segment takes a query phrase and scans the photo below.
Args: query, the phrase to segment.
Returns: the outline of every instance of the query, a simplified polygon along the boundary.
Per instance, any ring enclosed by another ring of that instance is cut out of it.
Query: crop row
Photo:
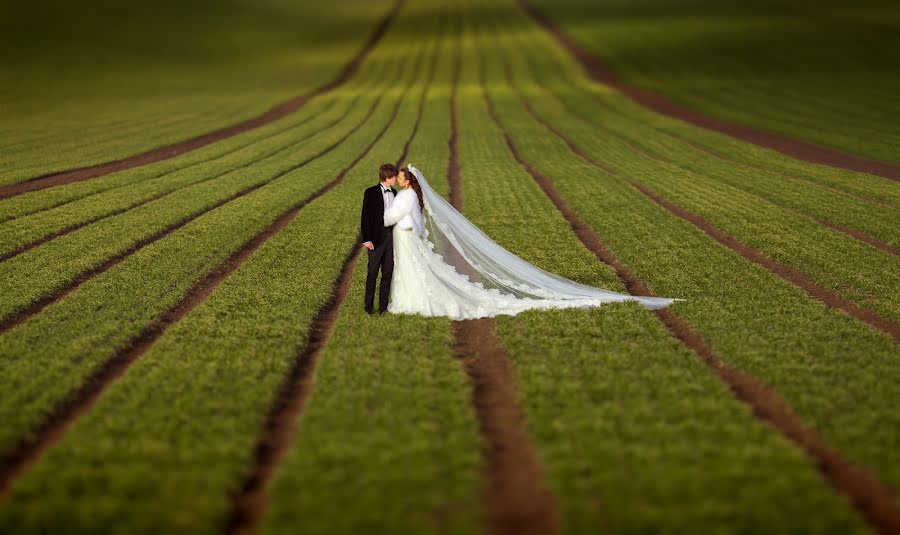
[[[361,62],[363,71],[368,71],[368,77],[373,79],[373,70],[377,67],[382,69],[386,68],[385,62],[362,62],[365,56],[360,56],[347,67],[338,78],[310,97],[295,99],[252,121],[235,124],[225,129],[179,144],[156,149],[149,157],[161,157],[164,163],[151,171],[140,173],[148,168],[125,168],[125,171],[103,177],[114,170],[100,170],[100,178],[69,173],[62,173],[46,182],[39,180],[30,182],[38,191],[27,190],[23,192],[7,191],[0,196],[20,196],[0,203],[2,219],[6,220],[40,210],[54,207],[91,193],[96,193],[110,188],[166,175],[178,169],[186,170],[195,165],[202,164],[233,153],[243,146],[249,146],[256,141],[264,141],[301,125],[336,101],[340,95],[352,96],[355,92],[350,89],[362,79],[357,71]],[[202,143],[180,158],[173,157],[185,149],[181,145],[194,143]],[[277,125],[266,124],[284,113],[288,117]],[[68,187],[54,188],[48,192],[41,190],[61,183]],[[217,135],[221,136],[212,147],[206,147],[211,141]],[[234,135],[242,129],[250,128],[243,136]],[[93,177],[87,185],[77,183]],[[118,163],[129,166],[130,158]],[[137,165],[147,165],[145,157]],[[179,165],[180,160],[192,165]],[[377,40],[377,32],[373,37],[373,42]],[[297,112],[296,107],[304,108]]]
[[[889,483],[896,484],[899,477],[894,447],[898,426],[886,423],[897,419],[883,402],[894,397],[891,377],[898,373],[894,344],[888,337],[814,300],[795,287],[710,240],[699,228],[672,216],[625,181],[604,173],[574,155],[563,141],[549,134],[545,127],[520,109],[520,104],[502,85],[493,94],[501,118],[513,115],[507,124],[525,158],[546,176],[551,177],[570,206],[637,275],[661,295],[680,296],[689,300],[676,306],[679,314],[690,322],[728,363],[757,376],[785,397],[808,423],[821,432],[828,442],[855,461],[869,467]],[[564,126],[557,116],[545,117],[562,130]]]
[[[252,461],[252,438],[261,432],[267,408],[308,334],[302,328],[327,301],[347,248],[356,248],[358,196],[387,152],[397,152],[416,121],[417,98],[406,99],[391,127],[337,187],[302,210],[295,219],[222,283],[208,300],[170,330],[105,396],[86,418],[74,426],[71,434],[18,487],[1,515],[6,526],[37,512],[52,524],[64,520],[89,529],[96,522],[120,521],[137,529],[168,528],[212,530],[229,515],[227,499]],[[311,407],[339,411],[317,426],[315,413],[301,421],[302,437],[313,436],[312,454],[348,448],[361,465],[349,465],[350,457],[334,467],[320,462],[311,473],[327,475],[329,468],[348,469],[348,493],[362,472],[387,482],[401,463],[422,478],[415,486],[403,477],[394,488],[403,496],[368,489],[383,503],[368,509],[356,493],[356,523],[373,513],[384,519],[389,507],[394,507],[394,519],[409,527],[408,508],[421,504],[419,524],[426,527],[453,514],[456,524],[471,532],[472,504],[478,459],[476,438],[465,398],[466,391],[458,365],[448,358],[448,322],[419,320],[412,324],[363,317],[358,303],[364,269],[356,269],[351,299],[342,310],[331,345],[324,352]],[[295,502],[302,494],[288,490],[300,480],[307,491],[309,472],[284,469],[273,499],[296,518]],[[104,492],[105,482],[117,486],[123,499],[107,503],[103,511],[91,511],[93,492]],[[423,120],[436,127],[443,102],[429,99]],[[54,479],[54,494],[37,498],[46,478]],[[102,471],[85,471],[94,458],[107,460]],[[150,497],[138,511],[130,498],[136,493]],[[344,510],[335,519],[353,519],[337,501],[329,500],[328,506]],[[89,478],[88,492],[73,500],[75,485],[79,487]],[[354,382],[345,372],[356,351],[352,369],[359,374]],[[363,329],[359,338],[346,339],[347,329]],[[291,524],[315,528],[315,517]],[[348,441],[335,431],[354,434]],[[369,425],[364,429],[355,428],[355,421]],[[346,410],[357,403],[361,412]],[[271,518],[277,526],[283,514]],[[135,417],[143,423],[132,429]],[[434,146],[427,141],[412,146]],[[410,327],[418,333],[409,339]],[[466,506],[465,515],[455,509]]]
[[[631,303],[595,309],[529,313],[496,321],[500,338],[513,359],[529,426],[560,502],[565,530],[586,531],[602,526],[617,530],[664,525],[685,529],[703,526],[756,526],[775,519],[790,525],[799,511],[814,511],[827,504],[834,516],[816,521],[853,525],[854,519],[825,486],[809,461],[768,427],[755,420],[704,367],[671,337],[651,313]],[[618,291],[625,290],[611,268],[599,262],[576,238],[566,222],[509,151],[499,126],[475,118],[490,116],[484,97],[479,90],[460,100],[461,123],[470,127],[461,131],[460,146],[468,216],[502,244],[536,264],[578,281]],[[578,172],[569,155],[559,159],[546,134],[530,125],[525,110],[496,106],[507,131],[541,145],[541,158],[553,161],[557,174]],[[503,72],[497,54],[482,54],[492,103],[505,90]],[[486,27],[476,50],[499,50],[495,27]],[[775,484],[761,467],[768,466],[786,476]],[[791,504],[773,510],[772,495],[780,495]],[[478,74],[469,69],[468,83],[478,83]],[[745,483],[736,488],[729,483],[735,476]],[[524,229],[535,227],[536,235],[530,236]],[[590,180],[590,175],[580,175],[578,181]],[[797,492],[805,499],[792,499]]]
[[[372,529],[403,533],[436,532],[471,532],[477,527],[481,461],[478,434],[469,400],[470,390],[459,363],[452,358],[450,323],[446,319],[414,316],[367,317],[361,307],[365,278],[365,263],[361,259],[354,271],[349,295],[343,304],[331,340],[322,353],[316,373],[316,387],[300,419],[296,441],[285,458],[273,484],[274,501],[263,531],[277,533],[302,525],[304,532],[350,532]],[[450,124],[448,88],[452,77],[453,24],[441,44],[442,53],[433,88],[428,94],[418,132],[411,145],[408,159],[423,170],[433,170],[438,176],[447,167]],[[353,233],[358,202],[346,205],[339,213],[340,220],[347,220],[347,235]]]
[[[344,101],[341,95],[332,93],[324,97],[312,100],[299,112],[276,125],[270,125],[231,139],[226,139],[207,147],[165,160],[150,166],[140,166],[99,176],[87,181],[78,181],[16,195],[0,201],[0,218],[4,222],[50,210],[116,189],[130,186],[185,171],[233,154],[256,143],[263,143],[286,132],[301,128],[307,123],[330,111],[332,107]],[[348,99],[351,94],[344,93]]]
[[[314,145],[319,138],[327,139],[331,131],[349,130],[361,111],[354,105],[360,100],[361,92],[367,89],[365,85],[360,87],[356,95],[346,101],[333,95],[327,108],[320,113],[304,118],[296,127],[280,128],[273,133],[249,142],[243,139],[240,145],[222,154],[218,148],[216,156],[166,172],[152,178],[145,178],[137,183],[122,185],[66,203],[61,206],[18,218],[2,225],[3,239],[0,243],[0,256],[32,247],[46,240],[48,236],[55,237],[110,216],[119,214],[157,200],[163,203],[178,202],[176,192],[201,183],[220,180],[225,176],[237,174],[249,167],[278,162],[285,164],[298,161],[298,148],[307,145]],[[355,108],[358,115],[350,115]],[[378,71],[375,76],[384,74]]]
[[[888,6],[871,3],[858,11],[859,24],[827,24],[824,20],[845,20],[843,15],[818,3],[802,0],[792,2],[790,9],[735,5],[724,9],[715,2],[696,2],[685,10],[664,2],[650,2],[639,7],[629,6],[612,11],[608,5],[576,0],[559,2],[529,1],[556,20],[588,49],[607,61],[621,78],[671,96],[675,100],[714,116],[884,160],[898,162],[896,146],[900,133],[895,126],[900,110],[896,99],[898,80],[890,67],[894,62],[889,52],[897,41],[888,33],[875,31],[875,22],[896,19]]]
[[[0,271],[7,275],[4,281],[3,317],[8,317],[27,308],[92,269],[103,269],[104,262],[158,239],[202,214],[234,199],[249,194],[258,188],[284,177],[340,147],[361,125],[365,124],[378,106],[380,97],[373,95],[359,100],[351,114],[351,123],[339,128],[332,128],[274,158],[249,166],[227,171],[215,180],[198,183],[119,215],[102,220],[27,251],[0,265]]]
[[[834,191],[806,180],[800,180],[757,166],[737,166],[732,162],[713,157],[696,145],[680,138],[661,135],[650,126],[631,118],[616,121],[616,117],[597,109],[594,99],[584,93],[579,100],[570,93],[566,99],[540,84],[543,79],[564,80],[565,73],[559,71],[556,63],[542,55],[537,58],[544,62],[535,68],[529,61],[536,57],[531,46],[520,37],[506,46],[519,47],[532,52],[510,58],[525,64],[520,66],[537,83],[517,88],[523,92],[542,95],[542,108],[555,115],[567,115],[588,129],[621,141],[632,151],[643,157],[655,160],[665,167],[682,169],[691,174],[699,174],[753,194],[784,208],[802,213],[816,220],[831,222],[867,233],[877,239],[894,246],[899,243],[897,237],[900,230],[895,220],[896,208],[876,204],[854,197],[834,195]]]
[[[45,140],[35,147],[13,149],[9,152],[0,175],[0,185],[15,184],[46,174],[58,171],[71,160],[73,167],[92,162],[110,160],[112,155],[125,154],[134,148],[136,138],[150,147],[160,146],[190,125],[190,130],[209,131],[224,123],[227,124],[247,115],[247,109],[237,108],[224,115],[221,111],[206,110],[200,113],[187,110],[181,115],[174,116],[170,113],[158,121],[147,124],[131,125],[105,132],[89,138],[87,131],[79,135],[64,134],[58,139]],[[61,159],[60,155],[66,155],[67,159]]]
[[[664,135],[653,138],[673,138],[687,144],[692,149],[742,167],[749,167],[790,179],[813,183],[873,200],[888,203],[895,207],[900,206],[900,194],[892,181],[879,177],[869,176],[862,180],[859,173],[835,167],[811,164],[785,156],[777,152],[746,143],[716,132],[697,128],[687,123],[664,116],[642,107],[621,94],[586,78],[580,66],[572,62],[567,52],[561,49],[543,32],[525,20],[518,21],[508,20],[505,24],[513,24],[519,31],[519,38],[533,48],[537,42],[543,47],[543,52],[534,58],[545,61],[544,69],[549,68],[566,74],[556,77],[541,78],[540,84],[551,88],[573,108],[623,135],[633,134],[638,125]],[[633,136],[638,141],[643,136]]]
[[[779,262],[807,274],[816,282],[855,304],[872,310],[890,319],[900,318],[900,311],[897,307],[897,289],[889,280],[897,260],[891,254],[877,249],[769,202],[704,174],[692,172],[634,151],[619,138],[599,135],[595,129],[573,121],[560,121],[559,129],[578,144],[587,154],[614,171],[623,173],[683,207],[705,218],[724,231]],[[554,111],[542,109],[538,101],[535,107],[546,115]],[[722,167],[721,163],[710,160],[709,167]],[[721,174],[730,173],[725,167]],[[536,74],[543,78],[546,73]]]
[[[4,335],[2,366],[4,376],[14,378],[4,386],[2,405],[5,424],[0,440],[4,448],[42,419],[108,357],[111,350],[125,343],[176,301],[193,281],[285,211],[323,186],[349,154],[357,153],[366,147],[396,111],[398,105],[396,91],[390,90],[389,95],[375,108],[371,119],[351,133],[339,153],[331,152],[297,169],[280,169],[278,174],[267,168],[254,168],[249,180],[265,180],[265,185],[200,216],[161,239],[140,249],[115,266],[84,283],[64,299],[47,307],[42,313]],[[91,231],[90,238],[115,241],[117,235],[147,225],[155,215],[167,215],[165,210],[176,211],[180,206],[167,203],[146,217],[120,223],[106,235]],[[55,241],[3,264],[4,268],[43,250]],[[59,253],[65,261],[74,251],[63,247]],[[97,257],[87,256],[82,262],[98,262]],[[227,184],[219,180],[217,190],[224,190]],[[51,270],[50,276],[60,280],[59,272]],[[248,187],[246,183],[232,186],[237,189]],[[66,325],[64,329],[54,329],[52,325]]]
[[[53,10],[41,12],[41,21],[28,30],[28,18],[39,10],[25,7],[18,11],[20,27],[3,35],[10,51],[22,50],[20,40],[41,45],[30,48],[29,63],[23,65],[21,55],[5,57],[3,70],[12,69],[7,90],[8,124],[16,127],[0,133],[0,142],[19,141],[26,132],[52,132],[51,136],[15,149],[16,171],[3,173],[0,182],[7,184],[42,174],[121,158],[208,132],[262,113],[274,104],[327,83],[360,49],[378,22],[391,14],[393,2],[353,2],[325,11],[317,6],[296,6],[284,12],[283,21],[270,18],[272,7],[256,3],[237,6],[233,9],[205,9],[202,13],[162,6],[153,14],[120,13],[110,21],[110,11],[87,5],[77,22],[80,38],[73,43],[54,34],[38,40],[35,35],[72,32],[73,20],[60,21]],[[125,135],[70,135],[69,125],[76,124],[82,129],[125,116],[130,124],[143,123],[151,116],[172,123],[164,128],[148,128]],[[348,38],[322,47],[336,29]],[[111,57],[99,62],[89,50],[105,49]],[[318,50],[315,61],[302,60],[305,51]],[[175,28],[180,29],[160,42],[158,34]],[[119,36],[115,48],[103,40],[111,38],[111,31]],[[244,34],[236,39],[220,39],[225,32]],[[146,22],[151,15],[161,16],[159,26]],[[172,20],[192,20],[188,25],[172,24]],[[228,46],[240,44],[239,50],[226,51]],[[127,55],[141,49],[139,59]],[[175,47],[178,52],[153,49]]]

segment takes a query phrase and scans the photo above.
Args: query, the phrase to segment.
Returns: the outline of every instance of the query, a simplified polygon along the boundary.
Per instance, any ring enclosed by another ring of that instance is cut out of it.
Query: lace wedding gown
[[[544,271],[516,256],[491,240],[431,188],[420,171],[412,166],[407,166],[417,179],[423,191],[425,214],[421,211],[415,190],[409,189],[400,191],[384,216],[386,226],[394,225],[393,235],[395,262],[388,312],[441,316],[457,319],[470,319],[504,315],[514,315],[529,309],[593,307],[612,302],[635,301],[652,310],[664,307],[679,299],[634,296],[590,287]]]

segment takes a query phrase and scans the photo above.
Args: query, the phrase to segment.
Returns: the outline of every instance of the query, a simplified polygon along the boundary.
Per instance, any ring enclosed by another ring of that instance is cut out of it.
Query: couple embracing
[[[367,249],[368,261],[364,308],[370,314],[374,313],[375,293],[379,271],[381,276],[377,311],[447,317],[458,320],[517,314],[525,310],[538,309],[595,307],[608,302],[635,301],[648,308],[655,309],[669,305],[676,299],[627,295],[587,286],[545,271],[516,256],[489,238],[432,189],[421,172],[411,165],[401,168],[387,162],[379,168],[379,183],[365,190],[362,205],[360,236],[361,245]]]

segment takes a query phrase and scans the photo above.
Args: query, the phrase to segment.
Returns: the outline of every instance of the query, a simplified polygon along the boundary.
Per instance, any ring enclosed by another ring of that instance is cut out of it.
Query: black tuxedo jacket
[[[371,241],[375,247],[378,247],[384,240],[388,233],[392,231],[392,227],[384,227],[384,200],[380,183],[375,186],[368,188],[364,192],[360,227],[361,243]],[[396,198],[396,190],[390,188]]]

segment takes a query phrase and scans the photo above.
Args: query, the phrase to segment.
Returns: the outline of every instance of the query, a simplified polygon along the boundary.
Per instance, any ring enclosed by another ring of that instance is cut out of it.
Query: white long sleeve
[[[404,216],[410,214],[416,195],[414,191],[405,189],[400,191],[389,208],[384,212],[384,225],[389,226],[397,224]],[[412,193],[411,197],[408,193]]]
[[[398,193],[391,206],[385,211],[384,218],[384,222],[385,226],[397,225],[404,230],[413,230],[416,234],[421,235],[424,229],[424,224],[421,210],[419,206],[418,197],[415,191],[411,189],[405,189]]]

